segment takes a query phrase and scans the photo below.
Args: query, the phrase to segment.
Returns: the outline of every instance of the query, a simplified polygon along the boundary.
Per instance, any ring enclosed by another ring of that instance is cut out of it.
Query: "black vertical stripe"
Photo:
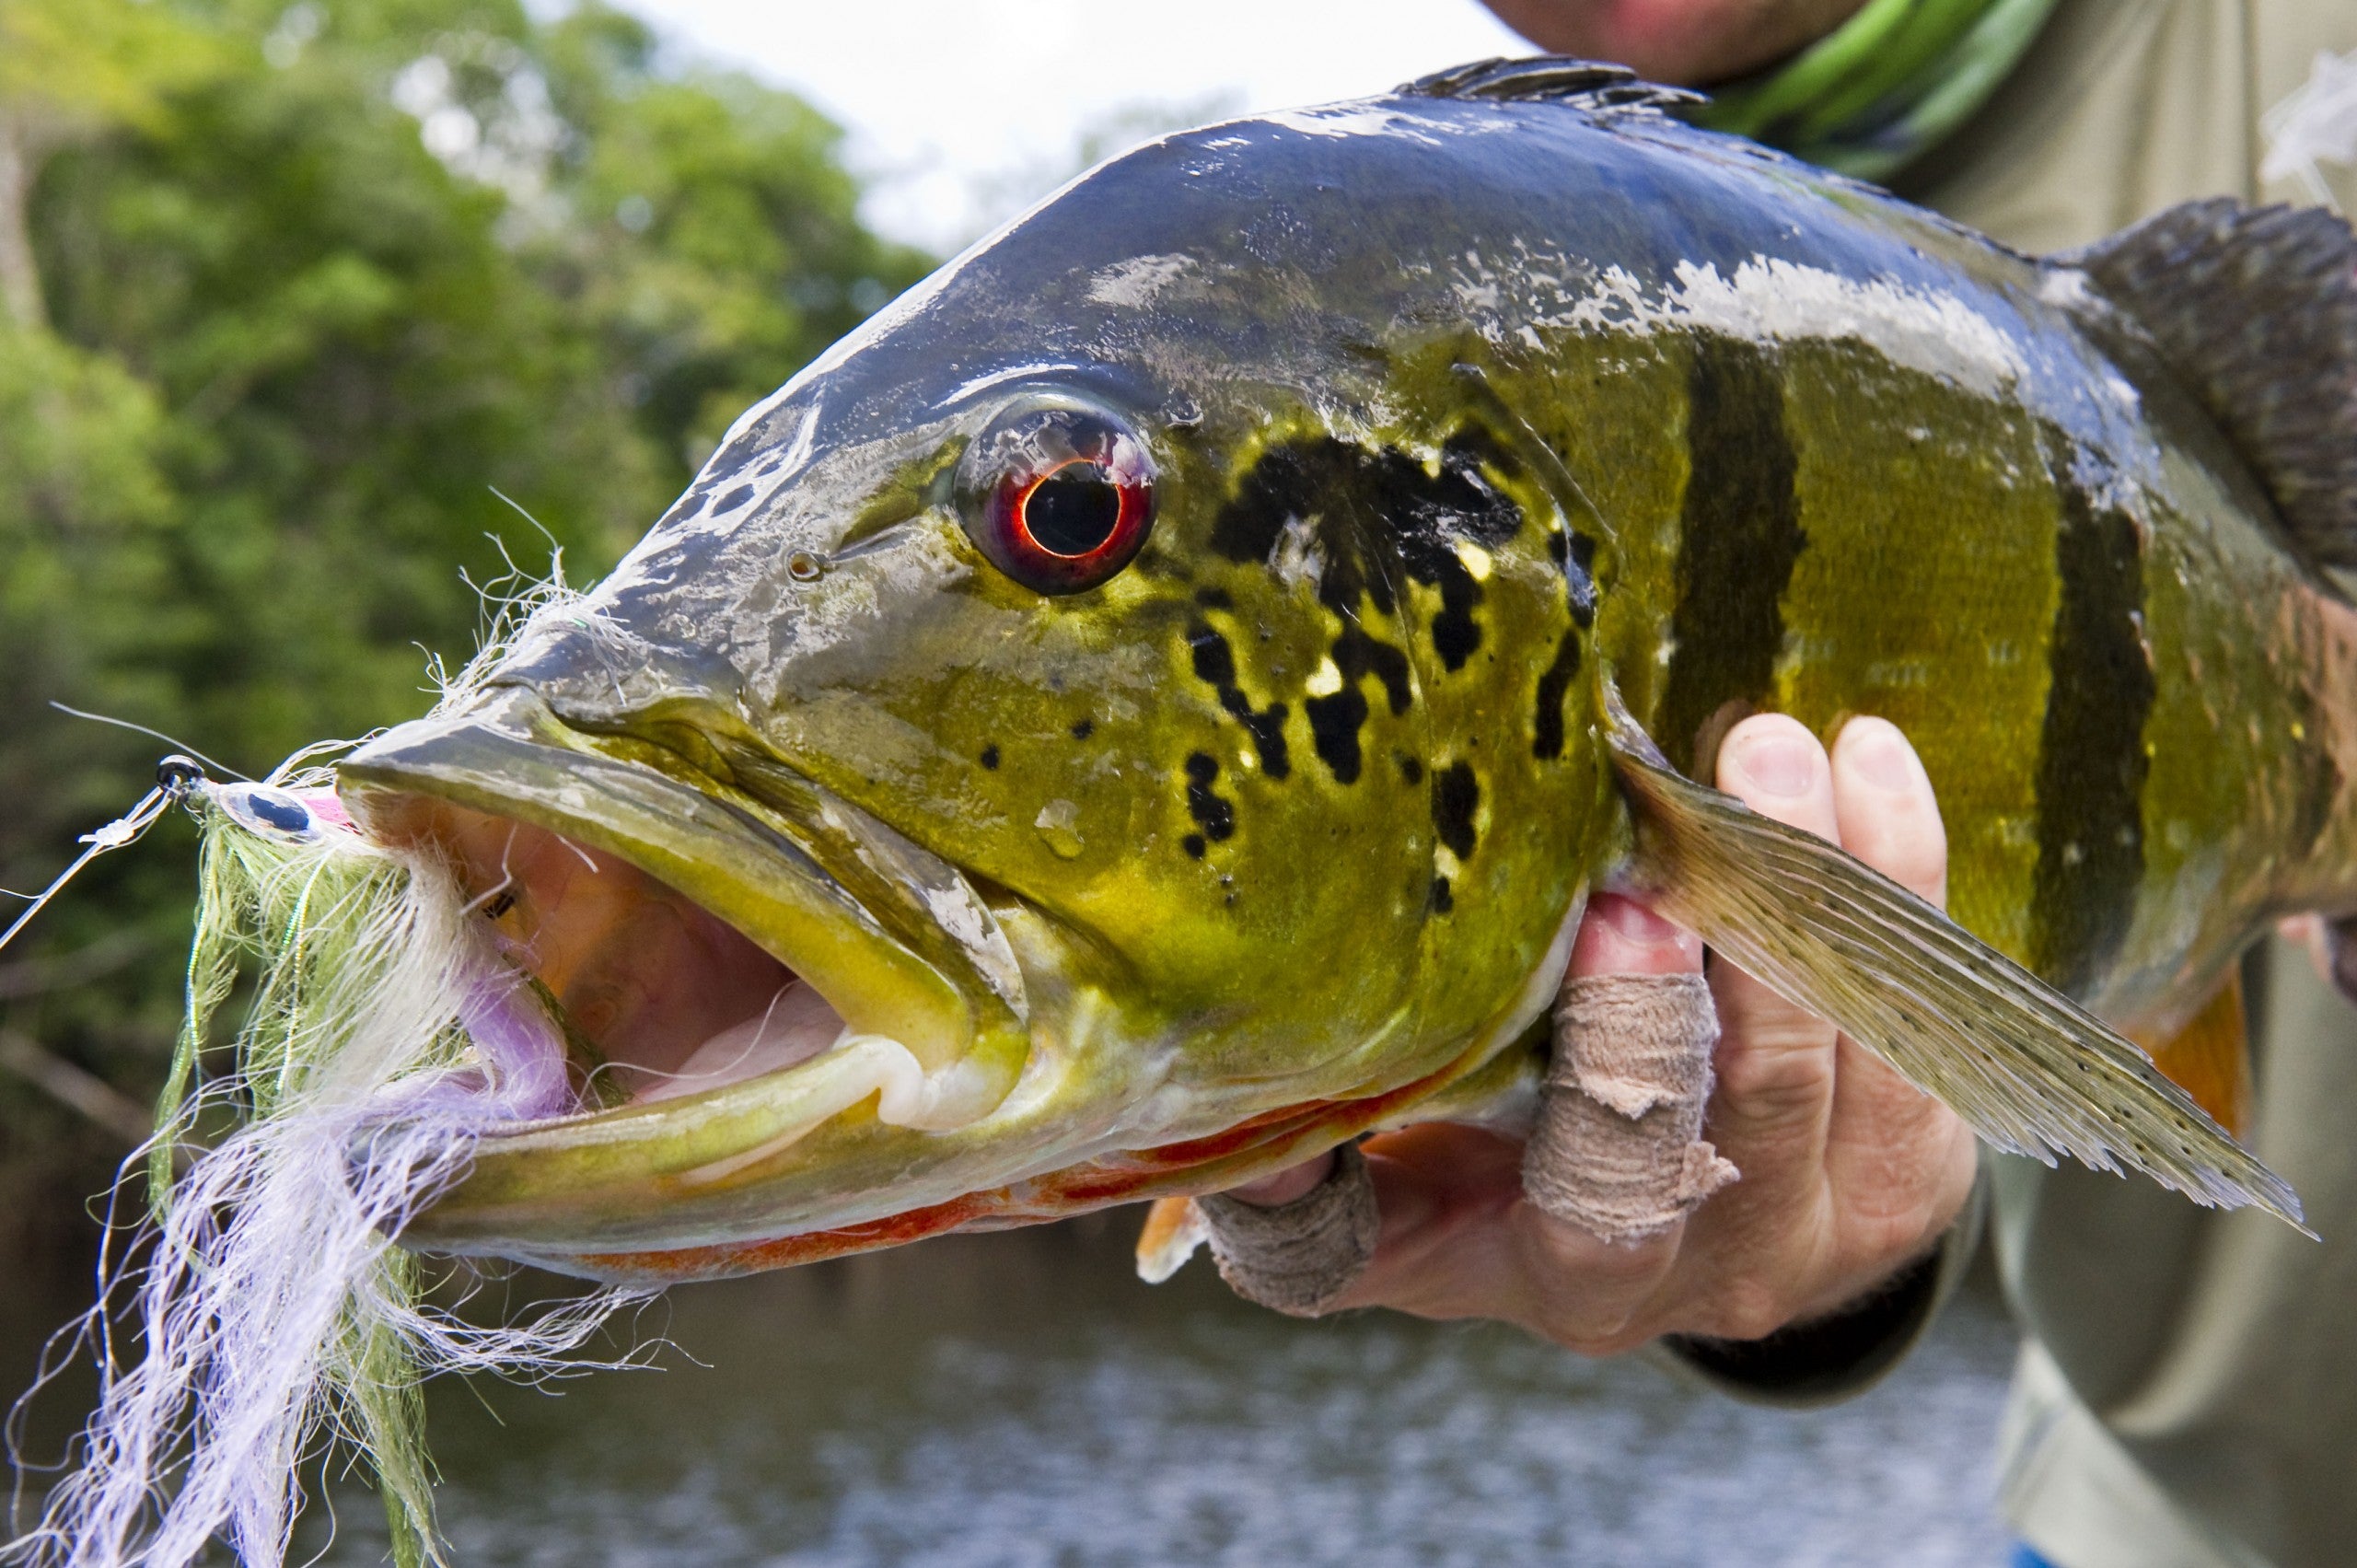
[[[1784,417],[1782,390],[1772,360],[1756,345],[1718,338],[1698,337],[1689,377],[1689,480],[1683,503],[1672,660],[1655,738],[1677,767],[1692,772],[1697,734],[1728,701],[1759,702],[1768,694],[1785,634],[1781,602],[1805,540],[1794,482],[1796,461]]]
[[[2080,991],[2126,936],[2143,869],[2142,792],[2149,771],[2142,732],[2155,695],[2155,678],[2142,627],[2142,539],[2133,518],[2117,507],[2096,506],[2060,460],[2051,463],[2061,512],[2055,558],[2061,593],[2049,648],[2050,684],[2043,722],[2036,787],[2038,852],[2033,883],[2030,941],[2033,968],[2064,991]]]

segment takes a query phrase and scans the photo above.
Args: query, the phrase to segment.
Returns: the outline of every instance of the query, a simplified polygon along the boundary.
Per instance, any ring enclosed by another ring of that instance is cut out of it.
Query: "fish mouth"
[[[530,687],[503,686],[461,711],[394,728],[339,765],[339,793],[371,836],[445,856],[526,982],[514,998],[562,1028],[540,1032],[569,1056],[573,1104],[558,1116],[483,1132],[470,1174],[410,1222],[404,1244],[556,1262],[586,1253],[705,1247],[867,1219],[963,1190],[1041,1132],[1038,1116],[1008,1115],[1010,1096],[1035,1056],[1024,973],[993,910],[958,870],[721,726],[671,720],[606,733],[563,722]]]

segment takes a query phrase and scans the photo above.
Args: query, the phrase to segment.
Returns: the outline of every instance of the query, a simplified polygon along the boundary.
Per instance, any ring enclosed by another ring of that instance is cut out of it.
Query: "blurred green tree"
[[[165,729],[255,772],[302,744],[411,717],[427,703],[423,649],[463,656],[479,628],[478,584],[562,550],[575,577],[602,570],[681,487],[737,413],[931,266],[864,228],[838,129],[791,94],[673,59],[642,21],[592,1],[552,20],[498,0],[0,0],[0,886],[30,892],[64,863],[76,835],[124,807],[143,790],[160,743],[57,715],[52,699]],[[0,1028],[145,1095],[178,1005],[176,963],[190,888],[185,854],[145,851],[103,860],[0,965]],[[77,1134],[24,1083],[0,1072],[0,1166]],[[106,987],[49,985],[64,957],[103,941],[122,973]]]

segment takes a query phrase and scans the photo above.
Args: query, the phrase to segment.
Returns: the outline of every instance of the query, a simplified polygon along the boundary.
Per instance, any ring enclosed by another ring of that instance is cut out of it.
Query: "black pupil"
[[[1033,489],[1024,503],[1023,518],[1034,540],[1045,550],[1062,556],[1083,556],[1101,547],[1110,539],[1119,522],[1120,505],[1120,489],[1106,478],[1102,470],[1092,464],[1074,464],[1047,477]]]

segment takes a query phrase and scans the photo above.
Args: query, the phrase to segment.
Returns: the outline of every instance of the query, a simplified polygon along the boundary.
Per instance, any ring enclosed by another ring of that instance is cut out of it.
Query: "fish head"
[[[1492,407],[1457,326],[1394,331],[1396,267],[1332,248],[1366,203],[1320,173],[1337,149],[1325,134],[1251,121],[1167,139],[1098,169],[911,293],[741,419],[688,493],[595,590],[542,608],[456,699],[353,753],[339,785],[373,832],[447,854],[588,1068],[577,1112],[483,1135],[472,1173],[413,1223],[408,1240],[612,1276],[703,1274],[1237,1180],[1347,1137],[1493,1061],[1552,993],[1584,887],[1622,829],[1599,738],[1598,660],[1582,656],[1594,607],[1594,532]],[[1268,222],[1272,188],[1310,202]]]

